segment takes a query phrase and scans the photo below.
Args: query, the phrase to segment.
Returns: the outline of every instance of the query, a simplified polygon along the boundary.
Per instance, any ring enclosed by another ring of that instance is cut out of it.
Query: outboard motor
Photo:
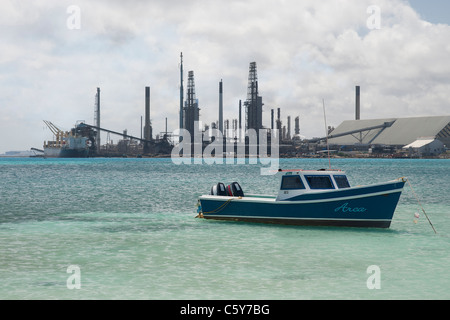
[[[231,196],[244,197],[244,194],[242,189],[238,182],[234,182],[227,186],[228,195]]]
[[[225,185],[222,183],[220,182],[215,185],[211,187],[211,191],[210,194],[213,195],[222,196],[226,196],[228,195],[226,189]]]

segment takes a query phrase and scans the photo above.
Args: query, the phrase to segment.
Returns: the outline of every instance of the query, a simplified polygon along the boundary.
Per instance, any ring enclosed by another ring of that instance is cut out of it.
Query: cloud
[[[171,131],[178,127],[179,93],[179,54],[184,52],[185,84],[188,70],[194,70],[197,97],[200,103],[202,121],[209,123],[218,119],[218,82],[223,78],[225,119],[238,118],[238,101],[246,99],[249,62],[257,61],[260,93],[264,103],[263,124],[270,126],[270,109],[280,107],[283,122],[289,114],[292,119],[300,115],[301,134],[310,137],[323,135],[322,98],[326,103],[328,124],[336,126],[345,120],[354,119],[354,86],[361,85],[361,118],[399,117],[448,114],[450,67],[448,63],[450,28],[447,24],[432,24],[425,21],[404,1],[376,0],[381,13],[380,30],[367,28],[367,19],[371,16],[366,10],[374,1],[297,1],[293,0],[169,1],[81,1],[4,1],[0,6],[0,119],[3,123],[0,134],[12,139],[1,139],[0,152],[41,146],[49,134],[42,131],[42,119],[48,119],[68,130],[78,119],[92,122],[94,115],[94,98],[97,86],[101,88],[102,104],[102,126],[117,131],[127,129],[130,134],[140,136],[140,117],[144,112],[144,86],[151,86],[151,109],[154,132],[163,131],[166,117]],[[66,25],[68,6],[75,4],[81,8],[81,29],[69,30]]]

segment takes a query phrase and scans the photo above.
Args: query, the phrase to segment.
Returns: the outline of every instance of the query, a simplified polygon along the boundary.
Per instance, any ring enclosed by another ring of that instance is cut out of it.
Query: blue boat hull
[[[89,149],[87,148],[74,149],[66,148],[44,148],[44,155],[45,157],[66,158],[85,158],[89,157]]]
[[[288,201],[276,201],[274,197],[238,197],[204,196],[200,197],[201,212],[203,217],[207,219],[229,220],[255,222],[297,225],[332,226],[389,228],[405,182],[401,180],[373,186],[352,188],[333,191],[312,193],[293,198]]]

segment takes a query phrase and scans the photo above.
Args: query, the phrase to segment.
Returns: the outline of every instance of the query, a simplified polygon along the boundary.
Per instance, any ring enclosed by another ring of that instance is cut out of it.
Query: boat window
[[[300,176],[296,175],[298,176],[283,176],[282,179],[281,189],[283,190],[290,189],[305,189],[305,187],[302,181],[301,180]]]
[[[311,189],[334,189],[334,187],[330,176],[324,175],[319,176],[313,175],[309,175],[311,176],[305,176],[306,179]]]
[[[350,185],[346,176],[344,175],[335,175],[334,178],[336,183],[339,189],[340,188],[350,188]]]

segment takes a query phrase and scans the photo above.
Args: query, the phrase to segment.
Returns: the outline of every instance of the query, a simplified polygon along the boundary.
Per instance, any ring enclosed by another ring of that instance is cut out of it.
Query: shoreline
[[[450,153],[447,153],[436,156],[424,156],[420,157],[414,156],[407,156],[387,154],[364,154],[342,155],[331,155],[330,158],[333,159],[450,159]],[[161,154],[157,155],[124,155],[106,156],[104,155],[84,158],[84,159],[93,158],[169,158],[169,159],[173,157],[169,154]],[[317,155],[292,155],[280,154],[279,159],[323,159],[329,158],[327,156]],[[6,155],[2,154],[0,158],[47,158],[56,159],[60,157],[28,156],[30,155]],[[237,158],[224,156],[223,159],[230,158]],[[245,159],[250,158],[249,155],[246,155]],[[199,158],[197,157],[189,157],[192,158]],[[258,156],[254,158],[260,158]],[[181,156],[177,158],[182,158]],[[265,157],[270,159],[270,157]]]

